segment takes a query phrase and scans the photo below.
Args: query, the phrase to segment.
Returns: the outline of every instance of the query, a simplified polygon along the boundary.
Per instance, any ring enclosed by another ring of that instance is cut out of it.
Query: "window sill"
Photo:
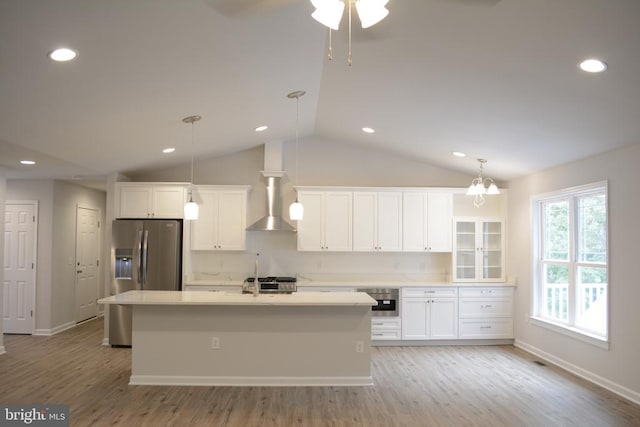
[[[532,324],[573,338],[606,350],[610,349],[608,340],[599,336],[565,325],[556,323],[545,318],[530,316],[529,319]]]

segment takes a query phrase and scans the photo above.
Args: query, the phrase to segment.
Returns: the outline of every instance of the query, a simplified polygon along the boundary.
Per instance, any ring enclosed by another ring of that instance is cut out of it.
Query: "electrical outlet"
[[[364,351],[364,342],[360,341],[356,341],[356,353],[363,353]]]
[[[211,349],[220,349],[220,338],[218,337],[212,337],[211,340]]]

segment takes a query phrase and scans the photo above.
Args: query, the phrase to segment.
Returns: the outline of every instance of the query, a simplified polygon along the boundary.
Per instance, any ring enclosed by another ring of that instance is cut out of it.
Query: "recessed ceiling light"
[[[452,153],[454,156],[462,158],[462,157],[466,157],[466,154],[462,152],[456,151],[452,152]]]
[[[598,59],[591,58],[584,61],[579,64],[579,67],[584,71],[592,73],[599,73],[605,71],[607,68],[607,64],[602,61]]]
[[[269,126],[263,125],[261,126],[259,126],[255,128],[256,133],[257,132],[261,132],[269,128],[267,127]]]
[[[368,127],[363,127],[362,130],[363,132],[371,134],[375,132],[376,131],[372,128]]]
[[[166,154],[175,152],[175,148],[171,147],[167,148],[166,148],[161,151]]]
[[[74,59],[77,55],[77,51],[67,48],[59,48],[49,53],[48,56],[53,60],[59,62],[63,62],[68,61]]]
[[[35,165],[36,163],[35,161],[29,160],[21,160],[20,163],[24,165]]]

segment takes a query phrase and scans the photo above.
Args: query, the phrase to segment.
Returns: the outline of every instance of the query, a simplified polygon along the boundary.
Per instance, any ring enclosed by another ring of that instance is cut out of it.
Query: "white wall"
[[[638,213],[640,209],[638,186],[640,179],[640,144],[572,163],[510,182],[508,206],[508,258],[509,274],[518,276],[518,286],[516,294],[516,337],[518,343],[542,353],[571,369],[640,402],[640,371],[638,364],[640,353],[640,341],[637,330],[640,321],[638,272],[637,245],[640,240],[640,228],[638,224]],[[527,321],[531,310],[532,277],[531,207],[530,196],[603,180],[607,180],[609,184],[610,334],[610,349],[602,349],[534,325]]]
[[[75,263],[76,255],[76,209],[78,205],[99,210],[100,214],[100,243],[105,240],[103,235],[105,219],[106,196],[104,192],[90,189],[63,181],[54,181],[53,212],[53,223],[52,286],[51,311],[52,325],[57,326],[75,322],[75,291],[76,269]],[[104,295],[104,284],[103,275],[99,274],[99,295]],[[107,263],[106,258],[102,253],[101,264]]]
[[[2,330],[3,332],[3,299],[4,289],[0,293],[0,355],[5,353]],[[3,168],[0,167],[0,206],[4,206],[6,198],[6,180],[4,176]],[[4,214],[3,219],[0,223],[0,236],[4,236],[4,225],[5,227]],[[4,288],[4,268],[0,268],[0,282]],[[0,245],[0,260],[4,260],[4,243]]]
[[[76,206],[79,204],[101,210],[103,217],[101,221],[104,225],[105,203],[105,193],[62,181],[42,180],[8,180],[6,198],[13,200],[38,200],[38,237],[36,287],[35,333],[48,334],[63,326],[75,321],[75,260]],[[104,281],[101,276],[100,289],[104,289]],[[108,259],[103,256],[101,263]]]
[[[227,252],[193,253],[191,259],[193,271],[209,273],[226,272],[246,274],[252,272],[256,252],[260,253],[261,275],[271,275],[357,273],[398,273],[417,274],[439,280],[447,279],[451,268],[451,254],[397,253],[313,253],[296,252],[296,233],[252,232],[247,233],[247,251],[240,253]],[[284,176],[282,183],[284,213],[288,216],[286,207],[295,199],[293,184],[304,186],[368,186],[393,187],[468,187],[472,175],[455,172],[381,151],[319,138],[301,140],[299,147],[299,180]],[[194,183],[199,184],[247,184],[253,186],[249,197],[248,224],[255,222],[265,214],[265,188],[260,170],[264,169],[262,145],[250,150],[216,158],[195,162]],[[481,210],[473,207],[471,197],[457,196],[454,204],[460,215],[503,215],[506,211],[504,198],[499,197],[489,201]],[[135,181],[185,181],[189,176],[188,164],[172,169],[133,177]],[[288,172],[295,172],[295,144],[284,143],[284,169]]]

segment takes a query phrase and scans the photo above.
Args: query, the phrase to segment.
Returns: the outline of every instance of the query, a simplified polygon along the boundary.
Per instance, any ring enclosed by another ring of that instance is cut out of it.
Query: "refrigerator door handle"
[[[144,285],[146,285],[147,276],[148,260],[148,237],[149,231],[145,229],[144,234],[144,239],[142,244],[143,252],[143,273],[142,271],[143,278],[142,282],[143,288],[144,290]]]
[[[143,278],[143,274],[142,261],[143,255],[142,250],[143,252],[142,243],[143,231],[139,230],[136,244],[137,256],[137,262],[138,268],[137,270],[138,282],[141,286],[142,284]]]

